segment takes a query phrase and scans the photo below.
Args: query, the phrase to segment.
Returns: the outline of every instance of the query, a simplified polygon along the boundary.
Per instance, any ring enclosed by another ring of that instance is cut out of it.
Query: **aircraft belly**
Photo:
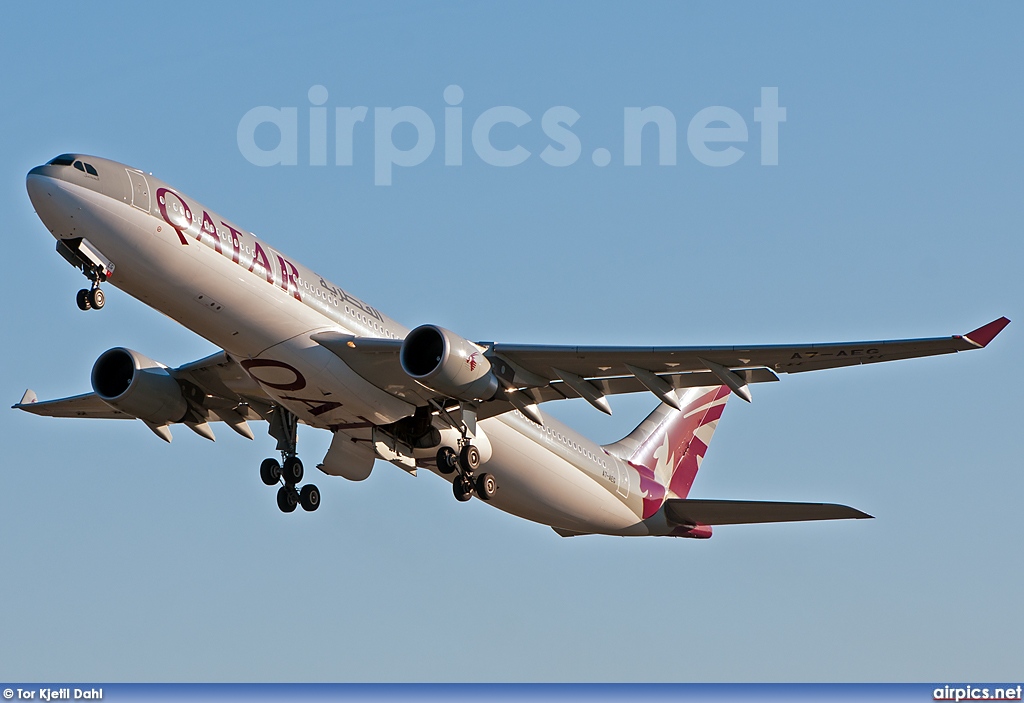
[[[85,236],[117,265],[109,282],[227,351],[261,384],[265,391],[310,425],[322,427],[368,423],[385,424],[413,414],[414,407],[364,380],[334,355],[308,338],[312,332],[340,328],[333,321],[198,241],[183,245],[175,231],[152,215],[88,190],[79,189],[64,196],[83,200],[76,236]]]
[[[363,379],[327,349],[312,341],[309,336],[314,330],[309,330],[267,349],[254,358],[235,358],[261,386],[270,395],[294,413],[306,424],[319,427],[345,430],[367,428],[372,425],[388,424],[415,413],[414,406],[374,386]]]
[[[580,532],[623,535],[641,535],[648,534],[638,515],[590,476],[566,460],[507,424],[499,417],[482,421],[481,425],[489,436],[493,454],[483,469],[496,477],[500,489],[492,503],[496,507],[512,514],[547,525]]]

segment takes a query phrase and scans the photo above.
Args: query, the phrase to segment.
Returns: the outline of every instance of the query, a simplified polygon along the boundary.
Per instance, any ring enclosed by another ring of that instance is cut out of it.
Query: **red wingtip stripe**
[[[986,346],[1011,322],[1007,317],[1002,317],[998,319],[964,335],[970,341],[982,347]]]

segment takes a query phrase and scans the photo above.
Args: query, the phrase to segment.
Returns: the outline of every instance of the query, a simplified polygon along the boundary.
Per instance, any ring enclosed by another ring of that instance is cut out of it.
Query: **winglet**
[[[964,335],[967,340],[981,347],[986,347],[1010,322],[1009,318],[1004,317],[1000,318]]]
[[[23,406],[32,404],[37,402],[37,396],[35,392],[31,389],[27,389],[24,394],[21,400],[16,405],[12,406],[12,409],[17,409]]]

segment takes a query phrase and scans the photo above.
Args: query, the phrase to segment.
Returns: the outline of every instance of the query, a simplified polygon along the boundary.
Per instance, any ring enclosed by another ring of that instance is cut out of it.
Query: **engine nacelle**
[[[449,397],[464,400],[491,400],[499,390],[499,383],[491,368],[490,362],[484,355],[484,349],[445,329],[432,325],[423,325],[411,331],[403,342],[400,353],[401,366],[408,375],[430,389]]]
[[[182,420],[188,409],[187,403],[176,380],[171,376],[166,367],[132,350],[124,348],[114,348],[102,353],[93,366],[91,377],[92,386],[96,394],[111,407],[139,419],[158,425],[164,425]]]

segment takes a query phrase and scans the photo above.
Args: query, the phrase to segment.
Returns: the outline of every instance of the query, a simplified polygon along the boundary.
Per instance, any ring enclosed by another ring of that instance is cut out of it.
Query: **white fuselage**
[[[219,215],[153,178],[114,162],[94,159],[103,165],[100,178],[123,178],[132,185],[122,193],[104,191],[75,172],[65,179],[34,172],[28,176],[28,187],[38,214],[57,239],[84,237],[116,265],[109,282],[225,350],[275,400],[308,425],[343,433],[390,423],[413,414],[415,405],[368,382],[325,348],[309,339],[315,332],[334,331],[365,337],[403,339],[409,330]],[[501,510],[566,531],[628,535],[664,534],[672,528],[652,519],[644,521],[637,471],[599,446],[549,417],[541,427],[515,411],[479,422],[492,451],[485,469],[495,476],[501,489],[492,503]]]

